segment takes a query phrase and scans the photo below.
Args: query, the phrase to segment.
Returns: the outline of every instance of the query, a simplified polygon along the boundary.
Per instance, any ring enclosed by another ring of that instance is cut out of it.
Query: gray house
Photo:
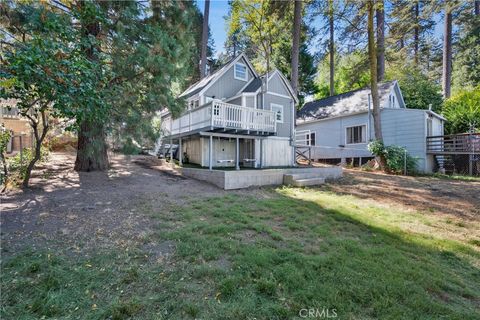
[[[178,145],[177,157],[181,163],[187,158],[189,162],[205,167],[254,167],[259,168],[293,166],[295,161],[294,148],[294,108],[298,101],[288,81],[277,69],[262,76],[258,75],[244,54],[240,54],[220,69],[191,86],[179,96],[187,101],[185,111],[180,117],[175,118],[167,111],[162,114],[163,143]]]
[[[346,162],[363,163],[368,159],[374,157],[367,149],[368,142],[374,139],[373,116],[371,115],[370,88],[365,88],[306,103],[297,115],[297,131],[296,135],[297,145],[302,145],[310,147],[310,159],[331,162]],[[407,109],[397,82],[393,81],[379,84],[379,90],[381,113],[381,121],[383,138],[386,145],[397,145],[405,147],[410,154],[418,158],[418,170],[422,172],[432,172],[436,166],[436,161],[433,155],[427,153],[427,136],[438,136],[444,134],[444,118],[431,110]]]

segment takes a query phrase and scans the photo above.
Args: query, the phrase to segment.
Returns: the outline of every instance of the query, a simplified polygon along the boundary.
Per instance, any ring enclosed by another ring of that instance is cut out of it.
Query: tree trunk
[[[333,4],[333,0],[329,0],[329,19],[330,39],[329,43],[330,63],[330,96],[333,96],[335,93],[335,84],[334,79],[335,71],[334,66],[335,68],[334,59],[335,55],[334,48],[334,25]]]
[[[74,169],[77,171],[91,171],[104,170],[108,169],[108,159],[106,142],[105,137],[104,126],[102,122],[91,120],[84,120],[79,124],[78,139],[77,154]],[[84,25],[85,33],[85,37],[92,37],[96,38],[100,33],[100,23],[97,21],[89,21]],[[98,52],[101,48],[96,44],[92,44],[85,48],[86,55],[89,60],[96,61],[98,58]],[[82,2],[78,2],[80,6],[83,6]]]
[[[451,93],[451,81],[452,59],[452,16],[451,9],[446,2],[445,7],[444,35],[443,54],[443,67],[442,86],[444,100],[445,99],[449,98]]]
[[[107,145],[105,139],[105,134],[103,125],[90,121],[83,121],[80,126],[78,137],[77,155],[75,163],[75,171],[100,171],[107,170],[109,166],[107,151]]]
[[[416,2],[414,9],[415,18],[414,35],[414,62],[415,66],[418,66],[418,61],[419,61],[418,57],[419,49],[419,2]]]
[[[206,0],[205,3],[203,21],[202,36],[201,51],[200,72],[200,79],[204,78],[206,74],[206,63],[207,55],[208,33],[208,24],[209,18],[210,0]]]
[[[299,52],[300,38],[302,7],[302,0],[294,0],[294,12],[293,35],[292,52],[291,69],[292,67],[291,76],[291,81],[292,87],[295,93],[298,94],[299,74]]]
[[[384,80],[385,68],[385,19],[384,4],[384,0],[377,0],[376,16],[377,28],[377,78],[380,82]]]
[[[475,7],[474,11],[476,16],[480,15],[480,0],[475,0]]]
[[[374,0],[369,0],[367,4],[368,6],[368,51],[370,63],[371,90],[373,108],[374,128],[375,138],[378,140],[383,141],[383,138],[381,128],[380,110],[379,101],[378,87],[377,76],[377,55],[375,43],[374,24]]]
[[[40,160],[41,156],[41,148],[44,140],[48,132],[49,128],[47,121],[47,116],[45,111],[40,111],[42,122],[41,127],[42,131],[39,135],[39,124],[30,118],[30,124],[34,132],[35,141],[35,145],[34,156],[32,160],[29,163],[26,169],[25,175],[22,184],[23,188],[28,188],[31,175],[31,173],[36,163]]]

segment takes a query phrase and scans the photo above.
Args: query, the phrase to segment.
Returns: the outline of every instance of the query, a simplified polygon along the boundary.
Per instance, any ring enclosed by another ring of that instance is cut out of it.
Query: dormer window
[[[238,80],[247,81],[248,79],[247,67],[245,64],[241,63],[236,63],[234,66],[234,78]]]

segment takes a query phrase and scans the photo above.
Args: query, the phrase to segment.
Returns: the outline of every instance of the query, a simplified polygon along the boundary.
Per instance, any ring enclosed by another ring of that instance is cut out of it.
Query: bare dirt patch
[[[107,172],[92,172],[78,173],[73,170],[74,154],[53,153],[49,162],[37,168],[31,182],[32,188],[27,190],[12,190],[1,196],[1,229],[2,253],[7,255],[23,248],[37,249],[43,247],[64,249],[73,254],[79,253],[88,254],[90,248],[112,247],[127,248],[133,245],[143,245],[148,244],[150,236],[155,230],[155,225],[162,221],[145,214],[145,206],[156,212],[167,212],[174,205],[186,202],[193,198],[208,195],[222,195],[224,191],[208,184],[178,176],[158,168],[148,157],[128,157],[111,155],[111,169]]]
[[[480,182],[472,181],[463,181],[451,180],[428,177],[395,176],[377,172],[368,172],[357,170],[345,169],[343,178],[336,182],[328,185],[329,189],[337,193],[353,195],[365,199],[373,199],[378,202],[382,202],[392,204],[399,204],[403,206],[414,210],[423,211],[427,213],[448,215],[465,221],[480,220]]]

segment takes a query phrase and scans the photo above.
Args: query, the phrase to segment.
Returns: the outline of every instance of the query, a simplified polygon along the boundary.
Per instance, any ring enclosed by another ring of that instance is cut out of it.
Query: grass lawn
[[[171,205],[169,212],[156,212],[146,201],[140,209],[160,222],[157,231],[145,239],[145,245],[104,252],[94,252],[86,257],[53,251],[23,252],[2,262],[1,283],[1,319],[29,319],[50,318],[77,319],[299,319],[300,309],[327,309],[339,319],[477,319],[480,312],[480,243],[478,222],[463,224],[431,212],[420,212],[346,195],[339,195],[324,189],[279,188],[242,195],[228,194],[224,196],[191,201],[183,205]],[[157,245],[159,251],[172,246],[171,255],[150,256],[144,248],[148,245]],[[467,234],[464,238],[456,237],[458,233]]]

